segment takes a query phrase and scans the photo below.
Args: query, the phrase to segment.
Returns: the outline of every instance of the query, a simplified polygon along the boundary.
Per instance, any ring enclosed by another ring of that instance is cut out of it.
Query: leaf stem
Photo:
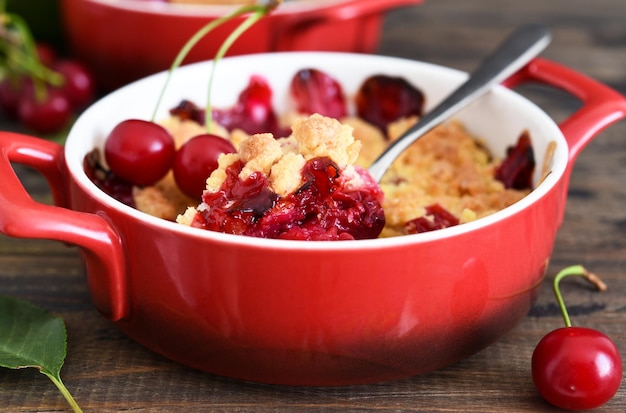
[[[62,394],[68,403],[71,407],[74,413],[83,413],[82,409],[79,406],[72,396],[69,391],[65,386],[60,378],[54,375],[44,371],[41,372],[48,377],[52,381]]]
[[[555,277],[553,284],[554,293],[561,311],[566,328],[572,326],[570,318],[561,293],[559,288],[559,284],[562,279],[568,276],[577,276],[582,277],[596,286],[599,291],[606,291],[607,287],[605,283],[596,275],[588,271],[582,265],[575,265],[562,269]]]

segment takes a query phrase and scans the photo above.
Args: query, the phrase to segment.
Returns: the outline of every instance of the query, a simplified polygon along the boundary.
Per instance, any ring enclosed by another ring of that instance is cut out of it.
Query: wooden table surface
[[[580,155],[573,173],[564,223],[558,236],[548,274],[539,299],[526,319],[498,342],[474,356],[440,371],[392,382],[336,388],[287,387],[245,383],[195,371],[166,360],[134,343],[98,314],[91,303],[77,249],[52,241],[0,239],[0,293],[25,298],[64,317],[68,332],[68,355],[61,374],[65,383],[85,412],[132,411],[159,412],[187,411],[234,412],[362,412],[366,411],[459,412],[534,412],[555,411],[536,394],[530,376],[530,357],[537,342],[548,332],[563,325],[549,283],[560,268],[577,263],[600,275],[610,288],[601,294],[579,282],[564,283],[563,290],[574,324],[602,329],[626,353],[626,122],[621,122],[602,132]],[[424,5],[389,13],[379,53],[427,61],[469,71],[505,36],[523,23],[544,22],[553,27],[554,39],[544,56],[583,72],[626,93],[626,1],[620,0],[529,0],[512,2],[497,0],[428,0]],[[33,369],[16,370],[0,369],[0,412],[69,412],[69,407],[50,381]],[[578,106],[572,97],[530,89],[524,91],[558,121]],[[19,171],[34,197],[44,200],[49,196],[41,178],[28,171]],[[597,411],[626,412],[626,382],[611,402]],[[0,128],[13,128],[4,121]]]

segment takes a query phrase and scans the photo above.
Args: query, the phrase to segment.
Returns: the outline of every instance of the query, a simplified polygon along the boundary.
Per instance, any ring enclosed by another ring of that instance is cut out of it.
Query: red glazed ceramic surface
[[[98,80],[98,84],[109,91],[134,80],[159,71],[168,69],[181,47],[196,31],[209,22],[234,10],[233,6],[217,6],[178,4],[141,0],[61,0],[61,9],[65,28],[73,53],[89,65]],[[283,3],[277,10],[248,30],[230,49],[229,55],[279,51],[316,50],[351,52],[375,52],[378,43],[385,12],[398,7],[419,4],[423,0],[302,0]],[[242,20],[238,19],[219,27],[197,45],[189,54],[187,63],[212,59],[223,41]]]
[[[73,127],[65,148],[42,140],[8,133],[0,133],[0,175],[8,177],[0,182],[0,230],[11,236],[49,238],[80,245],[87,265],[87,277],[96,307],[132,338],[160,354],[191,367],[226,376],[262,382],[301,385],[343,385],[401,378],[444,367],[485,348],[516,325],[529,311],[544,276],[564,210],[569,176],[577,154],[600,130],[626,115],[626,99],[604,86],[553,62],[537,59],[506,83],[512,85],[529,80],[544,82],[580,97],[583,107],[559,126],[535,105],[504,87],[496,88],[457,116],[499,157],[525,128],[530,132],[538,165],[542,165],[549,142],[557,143],[549,175],[525,199],[487,218],[438,231],[389,239],[325,242],[270,240],[215,233],[182,226],[145,215],[106,196],[83,173],[82,160],[87,151],[102,145],[108,132],[119,121],[133,117],[150,119],[165,74],[144,79],[106,97],[87,110]],[[276,106],[284,108],[288,105],[287,84],[291,75],[303,67],[316,67],[337,78],[351,95],[366,76],[377,73],[403,76],[424,90],[430,107],[466,78],[466,74],[437,66],[395,58],[337,53],[279,53],[229,58],[221,62],[215,76],[228,72],[230,82],[216,82],[213,93],[214,105],[231,105],[251,73],[265,75],[274,89]],[[204,103],[204,88],[211,64],[203,63],[182,68],[171,81],[159,117],[184,97]],[[8,160],[37,168],[49,179],[59,208],[33,203],[15,177]]]

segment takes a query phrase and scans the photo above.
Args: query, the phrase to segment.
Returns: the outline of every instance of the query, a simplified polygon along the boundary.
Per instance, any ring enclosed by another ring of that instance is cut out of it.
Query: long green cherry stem
[[[170,68],[164,85],[162,89],[152,116],[152,121],[154,122],[163,97],[168,86],[174,71],[178,68],[194,46],[211,31],[224,23],[242,15],[252,13],[249,17],[244,20],[227,38],[221,46],[214,59],[214,63],[212,73],[209,82],[209,96],[215,67],[215,63],[225,55],[228,49],[243,32],[263,17],[275,9],[283,0],[270,0],[266,5],[257,4],[242,6],[230,14],[216,19],[210,22],[197,31],[186,43],[175,58]],[[210,98],[207,107],[207,119],[206,126],[208,131],[210,128],[211,117],[210,112]]]
[[[578,276],[584,278],[596,286],[599,291],[605,291],[607,288],[606,284],[596,275],[588,271],[582,265],[575,265],[562,269],[555,277],[553,284],[554,293],[561,311],[566,328],[572,326],[570,318],[561,293],[559,288],[559,284],[562,279],[568,276]]]
[[[35,40],[26,22],[18,15],[7,13],[5,11],[5,4],[3,1],[0,5],[0,49],[6,62],[6,65],[12,69],[2,75],[8,77],[15,76],[15,73],[28,75],[33,81],[35,95],[40,102],[45,99],[47,94],[46,83],[55,86],[60,86],[64,80],[60,74],[48,68],[40,62]]]
[[[220,47],[214,59],[208,86],[208,92],[206,109],[205,114],[205,123],[207,132],[210,133],[212,118],[211,91],[216,67],[219,61],[227,52],[230,47],[237,39],[241,35],[250,27],[262,18],[268,13],[267,7],[263,7],[263,8],[255,12],[238,26],[225,40]]]

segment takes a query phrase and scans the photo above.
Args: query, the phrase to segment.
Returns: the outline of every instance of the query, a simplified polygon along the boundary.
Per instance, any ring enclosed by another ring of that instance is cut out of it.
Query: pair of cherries
[[[176,183],[184,194],[194,198],[200,197],[206,185],[206,180],[212,171],[217,168],[219,154],[236,152],[230,141],[210,133],[213,112],[209,102],[206,109],[206,119],[202,119],[206,124],[207,133],[193,137],[177,149],[173,138],[166,129],[154,122],[135,119],[126,120],[117,125],[110,133],[105,144],[104,152],[107,163],[114,175],[134,185],[141,186],[154,185],[172,169]],[[225,55],[229,47],[246,29],[278,7],[282,0],[273,0],[264,5],[246,5],[242,6],[229,15],[209,22],[188,40],[174,60],[169,72],[163,91],[167,88],[170,79],[175,70],[182,62],[190,50],[204,37],[217,26],[246,14],[250,14],[226,40],[219,49],[214,59],[215,65]],[[259,112],[267,114],[268,102],[270,98],[261,87],[250,92],[250,98],[242,93],[239,104],[225,112],[227,116],[239,119],[255,118],[254,114]],[[213,82],[213,70],[209,82],[209,92]],[[160,97],[156,107],[162,102]]]
[[[95,83],[89,70],[77,61],[70,59],[61,59],[57,58],[55,51],[45,45],[38,45],[36,52],[38,56],[38,63],[18,68],[12,67],[5,67],[6,76],[0,83],[0,106],[7,117],[18,121],[27,129],[37,133],[46,134],[52,134],[63,130],[71,121],[72,117],[93,100],[95,92]],[[38,78],[35,73],[47,75],[43,78]]]
[[[5,10],[5,2],[0,2],[0,70],[2,77],[0,84],[0,106],[7,118],[17,120],[26,128],[33,132],[47,135],[59,132],[69,125],[72,117],[92,101],[95,93],[95,84],[91,73],[77,61],[58,57],[56,51],[48,45],[36,43],[28,25],[21,17]]]
[[[176,182],[180,189],[187,195],[194,198],[199,198],[204,189],[206,180],[212,171],[218,167],[217,159],[221,153],[234,153],[235,149],[231,142],[213,134],[204,134],[193,137],[185,143],[177,150],[172,136],[165,128],[153,122],[135,119],[129,119],[120,123],[111,131],[105,144],[104,153],[110,168],[120,178],[134,185],[141,186],[153,185],[172,170]]]

